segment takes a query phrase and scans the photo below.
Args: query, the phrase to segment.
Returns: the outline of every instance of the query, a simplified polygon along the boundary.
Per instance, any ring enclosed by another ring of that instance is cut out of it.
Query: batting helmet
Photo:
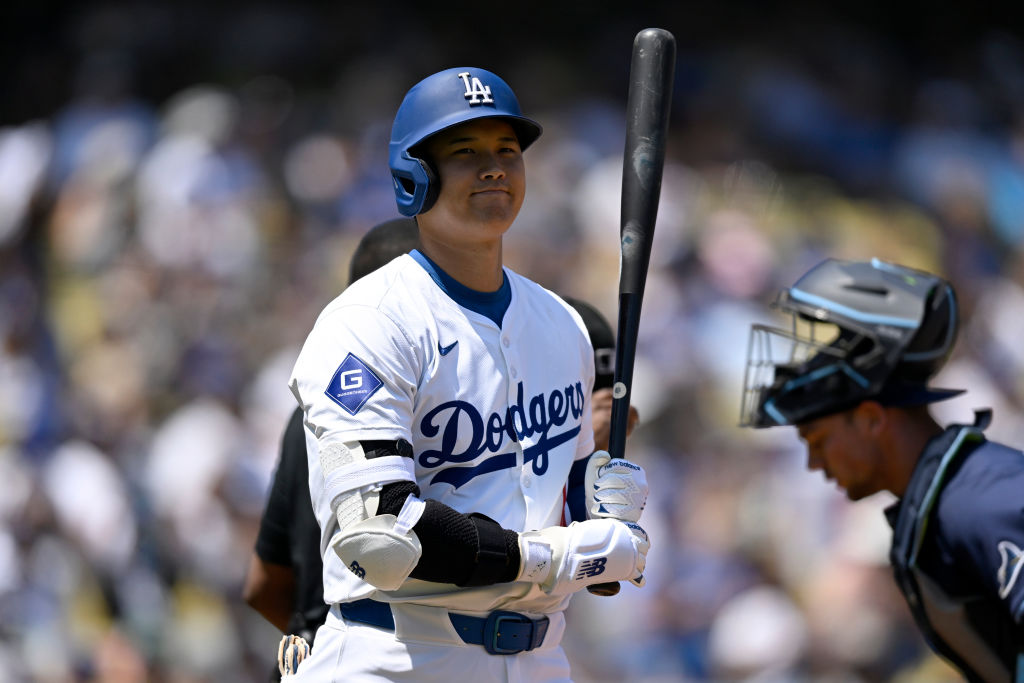
[[[416,148],[430,137],[450,127],[478,118],[501,118],[507,120],[516,132],[521,149],[525,149],[541,135],[542,127],[534,121],[523,116],[513,91],[500,77],[484,69],[460,67],[445,70],[428,77],[412,87],[406,95],[394,119],[389,147],[389,161],[399,213],[405,216],[413,216],[428,210],[436,200],[439,190],[436,174]]]
[[[745,378],[741,425],[759,427],[793,425],[850,408],[869,398],[891,406],[921,405],[957,396],[962,390],[927,388],[926,383],[942,367],[951,352],[957,334],[958,314],[955,292],[946,280],[931,274],[876,259],[869,262],[825,260],[777,296],[774,306],[793,317],[792,332],[756,324],[752,327]],[[777,363],[772,356],[784,357]]]

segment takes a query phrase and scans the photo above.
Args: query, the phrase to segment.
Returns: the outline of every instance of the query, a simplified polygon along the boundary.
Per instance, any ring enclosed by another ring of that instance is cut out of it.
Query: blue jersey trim
[[[502,273],[503,278],[501,287],[493,292],[481,292],[465,286],[458,282],[418,250],[414,249],[410,254],[424,269],[434,281],[450,298],[463,307],[485,316],[501,327],[503,317],[511,302],[511,287],[507,277]]]
[[[908,566],[916,569],[918,555],[923,543],[930,518],[931,510],[944,481],[947,469],[954,458],[959,452],[963,443],[968,439],[978,441],[984,438],[980,429],[972,426],[965,426],[960,429],[953,442],[942,457],[939,463],[935,474],[924,496],[919,505],[917,515],[917,533],[914,539],[909,560]]]

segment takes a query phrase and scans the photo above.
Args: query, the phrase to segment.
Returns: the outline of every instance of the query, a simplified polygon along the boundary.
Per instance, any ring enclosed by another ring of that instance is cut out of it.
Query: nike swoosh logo
[[[445,356],[457,345],[458,341],[456,341],[447,346],[442,346],[440,342],[438,342],[438,350],[441,356]]]

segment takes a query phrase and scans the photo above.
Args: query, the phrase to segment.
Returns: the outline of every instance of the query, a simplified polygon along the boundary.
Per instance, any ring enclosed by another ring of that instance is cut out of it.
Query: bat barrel
[[[660,196],[668,129],[675,61],[675,40],[670,32],[651,27],[637,34],[633,46],[627,107],[627,122],[624,154],[621,204],[619,309],[613,402],[609,450],[613,457],[624,457],[628,411],[643,295],[646,281]]]
[[[671,33],[662,29],[652,28],[640,32],[634,40],[628,97],[621,214],[621,241],[622,255],[619,293],[634,293],[642,295],[650,256],[651,242],[660,196],[675,63],[675,40]]]

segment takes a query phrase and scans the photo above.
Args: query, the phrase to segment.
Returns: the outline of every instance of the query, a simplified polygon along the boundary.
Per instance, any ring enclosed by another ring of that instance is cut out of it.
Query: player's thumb
[[[611,461],[610,453],[604,450],[598,450],[591,454],[588,459],[585,472],[584,485],[588,501],[592,500],[594,494],[596,482],[599,476],[600,469],[606,465]]]
[[[604,450],[598,450],[591,454],[590,459],[588,462],[588,468],[593,468],[595,472],[610,462],[612,458],[609,452]]]

